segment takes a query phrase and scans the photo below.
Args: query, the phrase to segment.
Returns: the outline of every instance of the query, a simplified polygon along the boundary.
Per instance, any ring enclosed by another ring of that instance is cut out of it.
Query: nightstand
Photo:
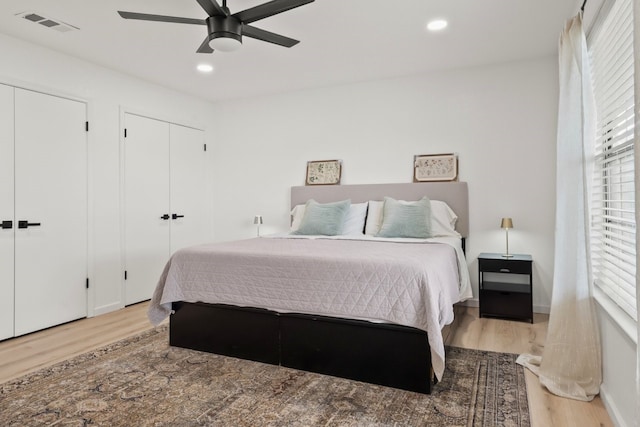
[[[482,253],[478,256],[479,274],[479,295],[480,317],[496,317],[520,320],[527,320],[533,323],[532,295],[532,287],[533,283],[532,268],[533,258],[529,255],[514,255],[508,258],[496,253]]]

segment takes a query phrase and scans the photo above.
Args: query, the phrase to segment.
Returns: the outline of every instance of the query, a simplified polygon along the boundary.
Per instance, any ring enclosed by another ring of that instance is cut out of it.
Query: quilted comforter
[[[444,346],[441,329],[453,321],[453,304],[461,300],[459,263],[454,246],[441,243],[314,239],[256,238],[247,240],[196,246],[177,251],[167,263],[154,293],[149,310],[149,318],[156,325],[171,313],[171,304],[176,301],[218,303],[263,308],[281,312],[296,312],[391,323],[413,327],[426,331],[431,349],[433,370],[440,379],[444,370]]]

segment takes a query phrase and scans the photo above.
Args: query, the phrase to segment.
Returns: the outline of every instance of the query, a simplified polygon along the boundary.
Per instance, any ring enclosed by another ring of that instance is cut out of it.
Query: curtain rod
[[[584,9],[587,2],[587,0],[584,0],[582,5],[581,7],[581,11],[584,12]]]

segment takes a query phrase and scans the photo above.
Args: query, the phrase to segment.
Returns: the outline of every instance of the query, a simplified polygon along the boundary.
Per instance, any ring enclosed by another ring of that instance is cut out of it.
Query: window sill
[[[596,287],[594,287],[594,298],[597,303],[611,318],[630,339],[637,345],[638,343],[638,338],[637,323],[602,291]]]

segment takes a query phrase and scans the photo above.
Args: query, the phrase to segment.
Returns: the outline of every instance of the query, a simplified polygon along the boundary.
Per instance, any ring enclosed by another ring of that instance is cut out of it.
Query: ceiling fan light
[[[202,63],[197,65],[197,70],[203,73],[208,73],[213,72],[214,69],[212,65],[204,63]]]
[[[448,22],[446,20],[442,19],[435,19],[437,20],[430,21],[427,25],[427,29],[431,31],[439,31],[444,29],[448,26]]]
[[[223,33],[219,35],[213,34],[210,36],[213,37],[209,42],[211,48],[217,51],[226,52],[230,52],[238,50],[242,45],[241,36],[234,34],[227,33]]]

